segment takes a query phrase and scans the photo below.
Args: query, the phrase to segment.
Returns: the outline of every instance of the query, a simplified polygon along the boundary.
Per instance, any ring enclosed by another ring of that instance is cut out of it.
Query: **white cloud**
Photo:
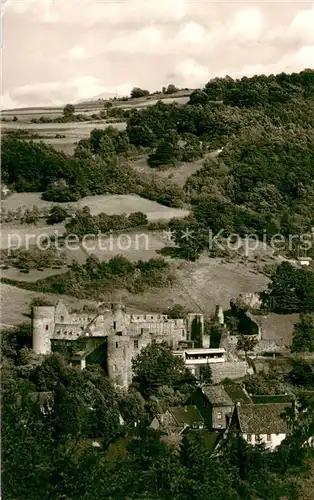
[[[205,33],[205,29],[200,25],[192,21],[183,26],[179,31],[174,41],[174,43],[197,43],[201,42],[203,38]]]
[[[249,8],[237,12],[235,18],[231,23],[229,31],[229,35],[231,38],[244,39],[250,39],[254,40],[259,38],[262,32],[263,26],[263,17],[261,13],[258,9],[254,8]]]
[[[45,22],[65,23],[78,24],[84,26],[89,26],[101,23],[110,24],[148,23],[155,22],[179,22],[187,13],[189,4],[188,0],[132,0],[134,1],[127,0],[116,2],[111,1],[81,0],[59,0],[55,2],[52,0],[22,0],[22,2],[13,2],[13,4],[23,3],[23,6],[13,5],[12,7],[8,4],[6,9],[20,14],[30,11],[34,14],[37,10],[37,18],[41,16],[41,20]],[[43,10],[46,10],[46,15],[43,15]],[[47,16],[48,10],[50,13],[50,17]]]
[[[194,82],[194,85],[201,85],[208,81],[209,77],[209,73],[207,68],[196,61],[192,59],[186,59],[178,64],[175,69],[175,73],[185,81],[189,81],[191,86]]]
[[[107,53],[108,52],[138,53],[156,53],[159,49],[163,40],[162,34],[158,28],[151,26],[122,37],[119,37],[111,41],[105,49]]]
[[[31,106],[48,104],[57,106],[62,105],[68,102],[74,103],[80,100],[90,98],[101,94],[124,95],[129,94],[134,85],[132,82],[113,86],[106,86],[98,79],[92,76],[84,76],[64,81],[47,82],[28,85],[15,88],[10,94],[6,94],[3,98],[3,108],[8,108],[17,107],[17,103],[21,106]]]
[[[71,59],[84,59],[88,57],[85,47],[81,46],[75,46],[71,48],[68,53],[68,57]]]

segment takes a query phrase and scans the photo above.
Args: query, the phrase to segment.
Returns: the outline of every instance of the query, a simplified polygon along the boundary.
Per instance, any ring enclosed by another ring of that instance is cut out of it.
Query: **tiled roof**
[[[227,393],[222,385],[217,385],[215,386],[203,386],[202,389],[203,394],[207,397],[208,401],[214,406],[225,406],[229,407],[235,405],[233,401]]]
[[[203,423],[203,418],[199,412],[196,406],[192,405],[188,405],[186,406],[170,407],[169,410],[172,415],[176,421],[178,425],[183,425],[185,424],[190,426],[194,423]]]
[[[272,434],[287,433],[288,427],[286,421],[281,417],[287,407],[291,407],[292,405],[288,403],[283,403],[281,404],[264,404],[237,406],[236,409],[238,415],[241,432],[249,434]]]
[[[253,402],[252,401],[245,391],[241,385],[237,383],[232,383],[234,384],[227,384],[224,386],[225,390],[230,397],[234,403],[240,402],[242,406],[242,404],[250,404]]]

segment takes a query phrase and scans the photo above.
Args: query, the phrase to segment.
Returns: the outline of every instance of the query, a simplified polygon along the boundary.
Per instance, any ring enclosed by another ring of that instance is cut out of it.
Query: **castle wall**
[[[229,362],[213,364],[209,364],[212,370],[212,377],[213,383],[217,383],[221,382],[224,378],[236,379],[244,377],[248,372],[248,364],[244,361],[240,361],[238,362]]]
[[[73,313],[68,311],[66,306],[61,300],[56,307],[47,307],[41,306],[33,308],[33,341],[34,351],[39,354],[46,354],[51,352],[51,339],[62,340],[75,340],[82,336],[91,337],[108,337],[108,374],[113,383],[122,387],[126,387],[132,382],[132,358],[139,354],[141,350],[153,341],[160,342],[165,341],[173,348],[177,348],[179,343],[189,340],[192,323],[195,317],[199,317],[203,328],[204,321],[202,314],[189,314],[187,320],[182,319],[170,319],[164,314],[126,314],[124,307],[120,304],[112,305],[111,308],[98,313],[92,311],[79,313]]]

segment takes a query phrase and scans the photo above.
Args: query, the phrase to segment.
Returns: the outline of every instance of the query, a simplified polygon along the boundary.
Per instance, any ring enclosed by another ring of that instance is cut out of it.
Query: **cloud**
[[[155,90],[171,82],[180,87],[198,87],[214,76],[242,76],[261,72],[267,74],[283,71],[298,71],[313,66],[314,22],[314,11],[304,3],[292,2],[256,2],[251,4],[233,1],[211,2],[187,0],[73,0],[8,0],[3,7],[4,15],[5,46],[3,53],[3,77],[4,105],[50,105],[71,102],[107,92],[128,94],[133,85]]]
[[[204,27],[198,24],[193,21],[191,21],[184,25],[179,31],[174,41],[175,44],[180,43],[198,43],[202,42],[205,32],[206,31]]]
[[[151,26],[135,32],[125,36],[119,37],[111,41],[105,49],[106,52],[140,53],[156,53],[160,47],[163,41],[163,36],[161,32],[157,27]]]
[[[175,69],[175,74],[181,77],[181,81],[187,81],[193,84],[200,85],[204,84],[209,78],[209,74],[208,69],[204,66],[198,63],[192,59],[186,59],[178,64]]]
[[[50,105],[59,106],[69,102],[74,103],[80,100],[87,99],[101,94],[122,95],[129,94],[134,85],[132,82],[113,86],[107,86],[102,84],[100,80],[92,76],[84,76],[72,79],[65,82],[61,81],[38,83],[23,86],[15,88],[10,94],[6,94],[3,98],[3,107],[7,109],[14,107],[23,106]]]
[[[85,47],[81,46],[75,46],[71,48],[68,53],[68,57],[71,59],[84,59],[88,57]]]
[[[90,26],[98,24],[122,24],[139,23],[141,24],[154,22],[158,23],[179,22],[187,13],[189,4],[188,0],[160,0],[156,1],[152,0],[120,0],[120,2],[88,0],[60,0],[56,2],[52,0],[22,0],[23,6],[15,5],[11,6],[7,3],[6,10],[13,11],[18,14],[22,14],[26,12],[30,12],[44,22],[49,22],[67,24],[77,24],[83,26]],[[17,1],[12,3],[21,3]],[[75,2],[75,8],[72,7]],[[45,9],[46,15],[43,14]],[[50,17],[46,14],[50,13]]]
[[[238,40],[245,39],[249,39],[253,40],[258,39],[261,35],[263,27],[263,17],[260,11],[256,8],[248,8],[240,11],[236,13],[235,17],[230,26],[228,34],[230,38],[237,38]]]

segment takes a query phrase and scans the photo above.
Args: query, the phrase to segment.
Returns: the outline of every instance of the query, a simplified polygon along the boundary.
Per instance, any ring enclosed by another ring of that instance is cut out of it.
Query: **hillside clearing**
[[[175,217],[184,217],[190,213],[186,210],[175,208],[167,207],[156,202],[141,197],[137,195],[109,195],[97,195],[85,197],[75,202],[64,203],[63,206],[68,206],[75,210],[87,206],[90,208],[92,215],[96,215],[102,212],[109,214],[127,214],[139,211],[146,213],[149,220],[168,219]],[[41,193],[15,193],[2,201],[2,205],[5,210],[16,210],[20,208],[24,209],[31,208],[35,205],[40,209],[49,208],[57,204],[54,202],[46,201],[41,199]]]
[[[224,263],[219,259],[212,259],[204,256],[194,263],[182,261],[171,263],[176,277],[176,282],[170,287],[162,289],[157,289],[140,294],[132,294],[124,290],[118,290],[104,293],[104,301],[121,300],[127,305],[138,309],[159,312],[166,310],[171,305],[179,303],[191,311],[201,312],[207,315],[213,314],[216,305],[220,304],[224,309],[228,309],[230,300],[241,293],[261,291],[266,288],[268,280],[264,275],[255,273],[250,268],[238,263]],[[15,325],[20,320],[22,312],[26,310],[25,303],[29,298],[40,294],[11,287],[7,290],[18,291],[13,298],[11,293],[11,302],[14,300],[14,307],[10,302],[10,295],[6,292],[8,285],[1,285],[4,304],[2,316],[2,322],[7,324],[13,321]]]

